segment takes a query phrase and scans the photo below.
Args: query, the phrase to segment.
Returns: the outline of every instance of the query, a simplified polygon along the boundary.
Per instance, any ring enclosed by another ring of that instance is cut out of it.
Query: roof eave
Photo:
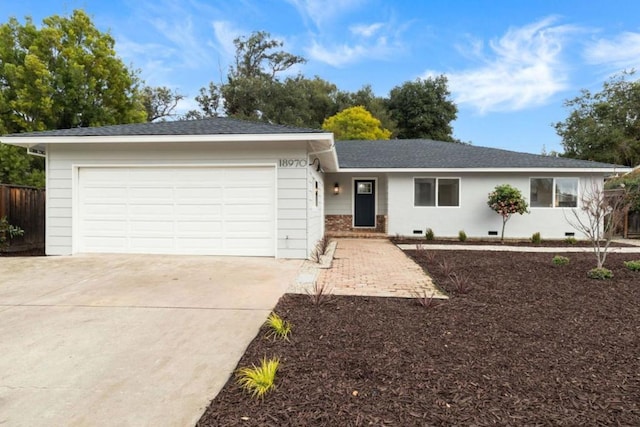
[[[602,167],[584,167],[580,168],[574,167],[535,167],[529,168],[525,167],[485,168],[463,168],[459,167],[453,168],[361,168],[347,167],[345,168],[339,168],[337,172],[354,173],[362,172],[369,173],[390,173],[394,172],[411,173],[475,173],[489,172],[508,173],[549,173],[554,172],[577,173],[624,173],[631,170],[630,168],[624,168],[612,167],[608,168]]]

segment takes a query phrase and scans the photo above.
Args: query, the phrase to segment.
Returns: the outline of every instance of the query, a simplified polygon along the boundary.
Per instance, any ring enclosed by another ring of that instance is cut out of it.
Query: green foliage
[[[32,186],[40,188],[45,188],[44,158],[28,155],[24,148],[4,144],[0,144],[0,183]]]
[[[427,228],[425,232],[425,239],[429,241],[431,241],[435,239],[435,235],[433,230],[431,228]]]
[[[540,232],[536,232],[534,233],[533,233],[531,238],[531,242],[535,244],[539,244],[543,241],[542,240]]]
[[[151,122],[158,120],[164,120],[170,117],[175,117],[174,111],[180,101],[184,99],[184,95],[172,90],[167,87],[153,87],[145,86],[142,90],[140,95],[142,104],[146,112],[146,121]]]
[[[640,271],[640,260],[632,260],[630,261],[625,261],[624,263],[625,267],[632,271]]]
[[[336,140],[375,140],[388,139],[391,135],[391,131],[382,128],[380,120],[376,119],[363,106],[357,106],[348,108],[326,119],[321,127],[328,131],[333,132]]]
[[[336,111],[341,111],[347,108],[357,106],[362,106],[376,118],[380,120],[382,128],[390,130],[393,138],[397,137],[397,126],[394,120],[392,119],[391,114],[386,105],[387,99],[375,95],[370,85],[365,85],[356,92],[338,91],[335,97]]]
[[[612,271],[606,268],[602,267],[598,267],[592,269],[587,272],[587,277],[598,280],[604,280],[613,278],[613,274]]]
[[[458,232],[458,238],[460,242],[465,242],[467,240],[467,236],[463,229]]]
[[[270,329],[268,336],[281,339],[288,340],[288,337],[291,332],[292,327],[290,322],[282,319],[281,317],[274,312],[272,312],[267,319],[266,324]]]
[[[575,237],[568,237],[564,239],[564,241],[565,243],[573,245],[577,244],[578,241],[577,240]]]
[[[572,110],[568,118],[555,124],[556,132],[562,137],[565,154],[568,157],[634,166],[640,163],[640,117],[637,113],[640,109],[640,81],[633,79],[634,71],[622,73],[614,76],[604,83],[602,91],[594,94],[587,90],[582,90],[580,96],[565,102],[565,106]]]
[[[397,137],[401,139],[423,138],[444,141],[457,142],[453,137],[453,130],[451,124],[457,118],[457,108],[455,104],[450,98],[450,92],[447,85],[447,79],[443,74],[434,78],[420,79],[409,81],[391,90],[387,104],[391,117],[397,124]]]
[[[570,260],[569,258],[564,256],[557,255],[552,258],[552,263],[556,266],[563,266],[569,264]]]
[[[510,219],[513,214],[518,214],[522,215],[528,212],[528,205],[519,189],[517,189],[508,184],[505,184],[496,186],[493,192],[489,193],[489,195],[487,203],[489,207],[501,216],[503,221],[501,237],[502,242],[504,239],[504,233],[506,222]]]
[[[632,211],[640,211],[640,169],[637,169],[624,175],[610,179],[605,184],[605,189],[624,189],[629,205],[629,209]]]
[[[16,226],[10,225],[6,217],[2,217],[0,220],[0,251],[5,249],[10,245],[10,240],[15,237],[24,235],[24,230]]]
[[[275,378],[281,361],[277,358],[267,360],[264,356],[259,366],[253,365],[250,367],[244,367],[237,370],[236,374],[237,382],[241,387],[252,395],[252,397],[263,398],[267,393],[275,388]]]
[[[136,74],[125,66],[121,59],[116,56],[114,39],[108,34],[102,33],[96,28],[87,14],[81,10],[75,10],[68,18],[55,15],[45,18],[39,28],[28,17],[23,25],[14,17],[0,27],[0,109],[3,132],[8,133],[138,122],[145,121],[146,114],[138,95],[138,80]]]

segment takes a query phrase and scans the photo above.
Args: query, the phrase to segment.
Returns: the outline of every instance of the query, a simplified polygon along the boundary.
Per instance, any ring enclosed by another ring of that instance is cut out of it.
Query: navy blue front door
[[[375,227],[375,180],[354,180],[354,227]]]

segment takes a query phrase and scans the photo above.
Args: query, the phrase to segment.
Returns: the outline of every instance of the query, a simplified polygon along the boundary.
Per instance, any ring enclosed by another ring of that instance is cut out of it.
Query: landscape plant
[[[250,367],[245,367],[238,369],[236,373],[237,379],[237,383],[254,397],[263,399],[266,394],[275,388],[275,380],[276,374],[279,368],[280,362],[278,358],[268,359],[264,356],[259,366],[253,365]]]
[[[460,230],[458,234],[458,238],[460,242],[465,242],[467,240],[467,236],[464,230]]]
[[[414,292],[414,297],[418,304],[423,307],[428,309],[435,305],[436,299],[434,298],[435,292],[428,294],[426,290],[422,290],[422,292],[417,292],[419,291]]]
[[[577,244],[577,239],[574,237],[568,237],[564,239],[564,241],[565,243],[573,245]]]
[[[425,239],[428,241],[432,241],[435,239],[435,235],[433,230],[431,228],[427,228],[425,232]]]
[[[613,278],[613,272],[610,270],[606,268],[602,267],[598,267],[592,269],[587,272],[587,276],[592,279],[600,280],[604,280]]]
[[[552,258],[552,263],[557,266],[563,266],[569,264],[570,260],[569,258],[564,256],[558,255],[557,255]]]
[[[316,306],[324,304],[330,301],[332,297],[331,290],[326,283],[319,283],[319,281],[316,281],[313,286],[313,288],[307,291],[307,295],[308,295],[313,305],[317,305]]]
[[[501,241],[504,241],[504,232],[506,224],[512,216],[514,214],[521,214],[528,213],[528,205],[521,193],[519,189],[515,188],[508,184],[497,185],[494,190],[489,195],[487,203],[489,207],[502,217],[502,224]]]
[[[16,237],[24,235],[24,230],[19,227],[10,224],[6,217],[0,217],[0,251],[5,249],[10,245],[10,240]]]
[[[288,337],[291,332],[292,326],[290,322],[282,319],[279,315],[274,312],[272,312],[267,319],[266,324],[270,329],[270,330],[267,334],[268,337],[280,338],[288,341]]]
[[[640,260],[632,260],[630,261],[625,261],[624,263],[625,267],[632,271],[640,271]]]
[[[570,216],[564,217],[571,226],[586,236],[590,242],[597,261],[596,269],[603,269],[610,246],[616,231],[623,223],[629,203],[629,199],[623,189],[607,192],[598,185],[594,184],[590,187],[584,188],[581,194],[578,208],[570,209]]]
[[[535,244],[539,244],[543,241],[542,240],[540,232],[534,232],[531,238],[531,242]]]

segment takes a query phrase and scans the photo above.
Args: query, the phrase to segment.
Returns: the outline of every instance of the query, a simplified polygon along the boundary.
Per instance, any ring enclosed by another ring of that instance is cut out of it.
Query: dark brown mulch
[[[593,254],[567,254],[571,261],[568,266],[552,267],[552,254],[439,251],[434,259],[420,259],[439,285],[451,292],[451,299],[426,309],[411,299],[337,297],[324,306],[313,306],[306,295],[285,295],[274,310],[294,324],[290,342],[266,340],[264,328],[248,348],[239,365],[248,366],[264,357],[280,356],[281,363],[276,390],[261,401],[253,400],[230,379],[199,421],[199,426],[348,426],[383,425],[406,426],[441,425],[640,425],[640,273],[625,270],[621,261],[640,258],[640,254],[611,254],[607,263],[616,277],[604,282],[586,279],[585,272],[594,266]],[[455,294],[440,264],[444,261],[444,269],[450,269],[460,277],[468,277],[473,288],[466,294]]]
[[[577,240],[574,244],[563,240],[544,240],[540,243],[533,243],[528,240],[506,240],[502,242],[498,239],[473,239],[462,242],[456,239],[438,239],[430,240],[415,238],[394,238],[390,240],[395,244],[414,244],[431,245],[435,244],[460,245],[495,245],[516,246],[545,247],[557,247],[561,248],[565,247],[569,248],[574,247],[591,247],[592,245],[588,240]],[[616,241],[611,243],[611,247],[632,247],[636,245]]]

